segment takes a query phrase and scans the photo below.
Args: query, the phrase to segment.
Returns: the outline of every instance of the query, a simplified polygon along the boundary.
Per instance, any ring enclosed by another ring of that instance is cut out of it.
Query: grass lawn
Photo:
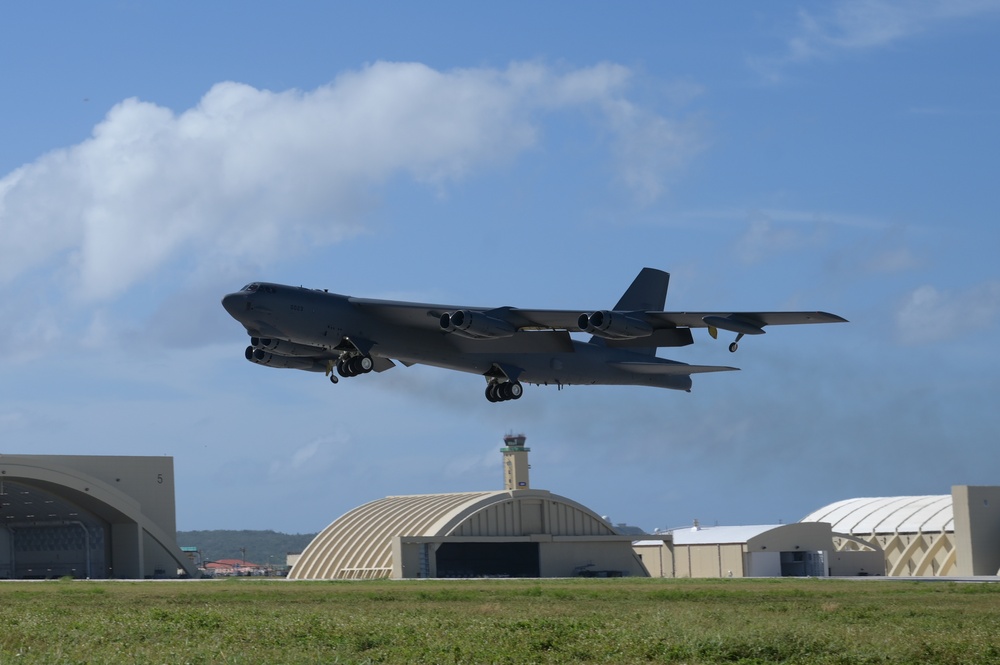
[[[457,580],[318,582],[233,578],[225,580],[126,582],[96,581],[0,582],[0,663],[637,663],[1000,663],[1000,584],[802,579],[744,580],[573,579],[569,580]]]

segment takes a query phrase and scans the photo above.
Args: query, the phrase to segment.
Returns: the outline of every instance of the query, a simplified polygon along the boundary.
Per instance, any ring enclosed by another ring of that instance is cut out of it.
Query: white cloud
[[[751,264],[766,260],[777,254],[796,251],[820,245],[826,237],[825,230],[827,224],[834,223],[829,219],[818,215],[805,216],[779,211],[757,211],[751,215],[750,223],[746,232],[737,240],[735,250],[738,256],[745,262]]]
[[[779,56],[754,58],[750,62],[760,73],[773,80],[779,78],[781,69],[786,66],[821,59],[830,59],[843,54],[879,48],[924,33],[942,23],[1000,12],[1000,0],[990,0],[846,0],[829,6],[824,14],[816,14],[801,10],[798,15],[797,31],[788,40],[785,53]]]
[[[665,187],[664,174],[677,172],[695,155],[704,150],[701,134],[694,123],[681,123],[668,119],[636,106],[624,100],[606,103],[606,111],[614,128],[621,138],[617,144],[616,153],[619,163],[620,178],[642,203],[649,203],[659,198],[664,192]]]
[[[875,273],[898,273],[912,270],[922,265],[921,261],[908,247],[898,247],[891,249],[887,249],[869,257],[863,266],[867,271]]]
[[[313,476],[327,474],[340,457],[342,452],[349,444],[349,436],[342,432],[334,435],[321,437],[297,448],[288,454],[275,455],[269,465],[268,474],[269,479],[273,481],[301,480],[304,476]]]
[[[631,73],[613,63],[562,72],[533,62],[515,64],[506,69],[466,69],[441,72],[420,64],[378,62],[311,91],[273,92],[230,81],[214,85],[196,106],[179,114],[150,102],[130,98],[113,107],[86,142],[47,154],[0,179],[0,223],[5,237],[0,247],[0,283],[9,283],[34,271],[46,271],[68,285],[85,302],[111,301],[181,258],[195,270],[222,270],[239,262],[265,263],[359,233],[364,212],[372,205],[377,187],[399,173],[436,186],[460,179],[487,165],[505,163],[539,142],[541,114],[591,107],[608,123],[625,183],[644,201],[661,195],[665,178],[699,150],[695,131],[629,102],[625,96]]]
[[[943,291],[929,285],[918,287],[906,296],[897,309],[895,316],[898,338],[904,343],[914,345],[941,342],[964,334],[989,328],[1000,318],[1000,281],[991,280],[958,292]]]

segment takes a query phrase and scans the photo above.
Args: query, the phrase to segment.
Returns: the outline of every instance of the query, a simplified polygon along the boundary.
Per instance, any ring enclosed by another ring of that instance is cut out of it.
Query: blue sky
[[[319,530],[351,507],[388,495],[500,488],[502,435],[523,431],[532,450],[532,484],[578,501],[613,520],[646,527],[791,522],[828,503],[849,497],[947,493],[951,485],[998,483],[1000,270],[997,266],[1000,156],[1000,1],[898,2],[689,3],[284,3],[5,3],[0,10],[0,336],[0,453],[169,455],[175,457],[178,529]],[[358,295],[477,305],[592,309],[612,306],[643,265],[672,272],[668,310],[820,309],[843,315],[850,324],[778,328],[744,342],[735,356],[701,330],[693,346],[660,354],[692,364],[736,364],[742,372],[697,376],[691,394],[633,387],[527,388],[521,401],[489,404],[480,377],[414,366],[331,385],[319,375],[254,366],[243,359],[246,334],[220,307],[220,296],[258,279]]]

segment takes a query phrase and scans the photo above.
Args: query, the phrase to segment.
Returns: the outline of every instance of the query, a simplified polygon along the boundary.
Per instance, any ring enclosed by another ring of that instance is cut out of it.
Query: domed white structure
[[[951,495],[931,495],[849,499],[830,504],[807,515],[801,522],[827,522],[831,524],[837,551],[851,551],[869,548],[884,551],[887,576],[944,576],[997,575],[1000,568],[1000,487],[954,486]]]

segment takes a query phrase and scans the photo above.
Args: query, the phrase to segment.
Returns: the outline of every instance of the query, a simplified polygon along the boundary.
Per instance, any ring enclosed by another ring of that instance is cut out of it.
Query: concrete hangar
[[[574,501],[543,490],[529,488],[527,452],[524,435],[508,435],[503,448],[505,489],[500,491],[386,497],[355,508],[334,521],[309,544],[290,570],[289,579],[342,579],[512,576],[521,577],[619,576],[643,576],[647,574],[632,546],[634,536],[621,534],[599,515]]]
[[[43,579],[67,576],[97,579],[117,578],[136,579],[160,577],[197,576],[197,569],[176,545],[173,459],[169,457],[9,455],[0,455],[0,579]]]

